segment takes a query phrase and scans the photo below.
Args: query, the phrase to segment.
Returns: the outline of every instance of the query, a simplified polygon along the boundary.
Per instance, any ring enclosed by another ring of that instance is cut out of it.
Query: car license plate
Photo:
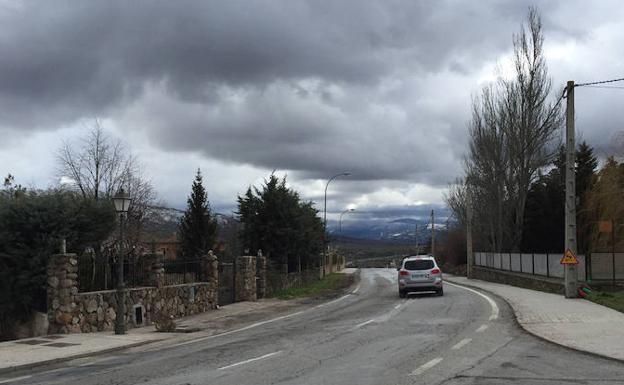
[[[412,279],[422,279],[427,278],[427,274],[412,274]]]

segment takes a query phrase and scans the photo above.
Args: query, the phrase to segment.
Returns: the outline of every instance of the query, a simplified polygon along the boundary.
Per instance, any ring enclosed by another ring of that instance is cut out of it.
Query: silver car
[[[442,273],[435,260],[432,256],[411,256],[404,259],[398,269],[398,283],[399,295],[402,299],[410,292],[434,291],[441,297],[443,294],[443,284]]]

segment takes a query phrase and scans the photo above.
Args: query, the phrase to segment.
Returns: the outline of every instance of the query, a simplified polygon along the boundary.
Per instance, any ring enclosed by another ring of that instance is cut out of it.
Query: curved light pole
[[[345,211],[341,212],[339,220],[339,235],[341,235],[341,224],[343,215],[350,212],[352,212],[356,209],[350,208],[352,209],[343,210]]]
[[[322,276],[326,275],[325,274],[324,262],[326,258],[326,242],[327,244],[326,235],[326,229],[327,221],[326,217],[327,211],[327,192],[329,184],[335,179],[341,176],[347,176],[352,175],[348,172],[345,172],[334,175],[327,181],[325,188],[324,195],[324,207],[323,230],[324,228],[323,237],[323,248],[322,259],[320,264],[322,271]]]

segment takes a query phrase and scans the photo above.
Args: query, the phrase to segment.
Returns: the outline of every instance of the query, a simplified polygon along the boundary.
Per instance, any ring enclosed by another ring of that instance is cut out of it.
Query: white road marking
[[[218,368],[217,370],[223,370],[242,365],[248,363],[268,358],[275,355],[279,354],[283,351],[278,351],[276,352],[270,353],[259,357],[253,358],[236,363],[226,366]]]
[[[261,321],[245,327],[225,332],[192,340],[187,341],[172,345],[167,346],[167,348],[172,348],[191,344],[204,341],[215,338],[247,330],[259,326],[281,320],[285,319],[322,307],[335,303],[347,298],[352,295],[350,293],[329,302],[324,303],[311,308],[271,319],[263,321]]]
[[[410,375],[415,376],[419,375],[425,372],[426,370],[430,369],[440,363],[443,359],[442,357],[438,357],[422,365],[413,371]]]
[[[471,289],[464,286],[451,283],[445,280],[445,284],[448,284],[471,292],[476,294],[480,296],[488,301],[492,309],[492,312],[489,318],[490,322],[492,320],[496,320],[499,316],[499,309],[495,301],[493,300],[488,296],[476,290]]]
[[[359,290],[360,289],[360,285],[358,283],[358,285],[352,292],[352,294],[356,294]]]
[[[472,339],[470,338],[465,338],[456,344],[450,349],[454,350],[458,350],[472,341]]]
[[[222,333],[204,337],[180,343],[168,346],[168,348],[177,347],[199,342],[223,336],[243,331],[260,326],[265,324],[274,322],[280,320],[286,319],[303,313],[304,311],[297,312],[267,320],[258,322],[245,327],[229,331]]]
[[[316,306],[310,309],[306,310],[307,311],[318,308],[326,306],[340,301],[352,295],[353,294],[349,293],[345,295],[329,302],[324,303]]]
[[[31,375],[27,375],[25,376],[17,377],[9,379],[4,380],[0,380],[0,384],[8,383],[11,382],[18,381],[30,378],[33,376]]]
[[[487,328],[488,330],[488,325],[486,324],[484,324],[480,326],[476,331],[478,333],[480,333],[486,330]]]
[[[393,308],[395,309],[399,309],[397,308],[401,307],[402,304],[398,304]]]
[[[363,322],[355,326],[354,329],[356,329],[371,323],[376,321],[374,319],[370,319],[370,320]]]

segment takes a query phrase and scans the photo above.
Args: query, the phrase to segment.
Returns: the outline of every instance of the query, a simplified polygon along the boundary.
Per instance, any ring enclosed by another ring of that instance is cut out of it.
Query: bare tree
[[[515,76],[510,79],[500,79],[494,86],[486,87],[473,103],[472,119],[469,125],[470,138],[468,154],[465,161],[466,182],[474,200],[476,229],[487,247],[494,251],[511,250],[517,251],[520,246],[526,201],[529,189],[540,169],[548,165],[554,153],[553,141],[563,121],[559,101],[549,104],[548,99],[552,88],[543,54],[543,37],[539,15],[535,8],[529,8],[527,23],[513,39]]]
[[[149,209],[155,199],[155,192],[150,182],[142,173],[141,166],[136,158],[127,149],[120,140],[115,140],[106,134],[100,123],[96,120],[86,136],[75,141],[65,140],[57,153],[58,171],[59,180],[70,180],[72,185],[83,199],[110,200],[122,186],[132,198],[132,204],[128,213],[127,242],[134,246],[139,240],[142,226]],[[132,246],[125,250],[133,250]]]
[[[502,101],[501,116],[509,148],[510,176],[507,187],[510,192],[510,205],[513,211],[510,236],[510,248],[517,250],[521,241],[525,206],[529,188],[537,176],[539,170],[549,164],[557,147],[552,145],[563,122],[563,116],[560,103],[548,103],[553,83],[549,77],[543,50],[543,36],[541,20],[536,8],[530,7],[527,20],[527,29],[523,26],[520,33],[514,37],[514,54],[515,78],[504,82],[504,97]]]
[[[65,140],[58,152],[57,156],[59,168],[59,177],[70,180],[84,198],[92,198],[97,200],[101,198],[108,199],[112,197],[119,188],[126,185],[136,171],[136,159],[128,153],[120,140],[113,140],[106,135],[100,124],[96,119],[92,128],[85,137],[79,139],[78,143]]]

